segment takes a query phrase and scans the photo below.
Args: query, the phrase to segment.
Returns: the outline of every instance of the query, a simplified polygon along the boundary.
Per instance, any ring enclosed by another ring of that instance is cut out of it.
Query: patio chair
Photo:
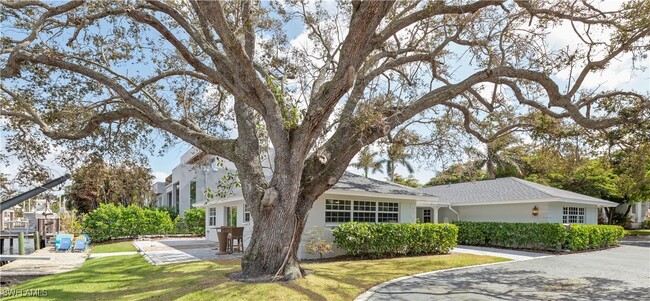
[[[232,232],[229,240],[231,251],[234,251],[235,244],[233,243],[237,242],[236,246],[239,252],[243,252],[243,237],[244,227],[234,227],[233,229],[232,227]]]
[[[61,240],[64,238],[69,238],[71,242],[74,237],[74,235],[70,234],[57,234],[55,237],[55,251],[58,251],[60,246]]]
[[[91,240],[88,234],[82,233],[81,236],[85,237],[86,243],[88,245],[90,245],[91,241]]]
[[[58,251],[66,251],[70,250],[72,246],[72,242],[71,238],[67,237],[62,237],[64,238],[61,238],[59,246],[57,250]]]
[[[73,251],[85,251],[86,247],[86,240],[84,239],[80,239],[75,240]]]

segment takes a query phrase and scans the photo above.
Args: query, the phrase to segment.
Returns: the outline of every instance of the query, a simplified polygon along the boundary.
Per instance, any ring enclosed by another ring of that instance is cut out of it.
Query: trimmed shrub
[[[455,222],[459,229],[458,240],[458,244],[465,245],[486,246],[519,249],[546,250],[560,250],[565,241],[567,234],[564,226],[560,224],[550,223],[515,223],[493,222]]]
[[[83,226],[84,232],[88,234],[94,242],[101,242],[120,237],[135,237],[139,235],[164,234],[172,233],[174,225],[167,212],[154,209],[143,208],[133,205],[126,207],[121,205],[117,206],[113,204],[101,204],[99,208],[86,214],[83,220]]]
[[[572,251],[575,251],[591,249],[597,249],[617,245],[619,240],[623,237],[625,232],[623,227],[614,225],[571,225],[566,239],[565,248]]]
[[[457,244],[458,227],[452,224],[436,224],[424,223],[420,224],[360,223],[353,222],[341,224],[333,230],[334,244],[340,248],[344,249],[348,255],[374,258],[391,257],[404,255],[442,254],[447,253]]]
[[[205,235],[205,209],[201,208],[193,208],[184,212],[184,221],[189,231],[190,232],[195,235],[201,236]]]
[[[568,231],[564,225],[557,223],[512,223],[490,222],[455,222],[459,229],[458,243],[462,245],[468,245],[498,247],[514,249],[551,250],[557,251],[563,249],[574,251],[590,249],[596,249],[616,245],[625,233],[621,226],[599,225],[571,225]]]

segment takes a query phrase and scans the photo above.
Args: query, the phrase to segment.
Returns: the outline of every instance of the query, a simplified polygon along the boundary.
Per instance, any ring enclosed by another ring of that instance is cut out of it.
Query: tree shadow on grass
[[[161,266],[152,266],[138,255],[130,256],[111,257],[90,260],[82,269],[66,273],[39,278],[15,287],[19,289],[36,289],[47,290],[49,298],[60,300],[97,300],[138,299],[155,297],[162,300],[173,300],[206,288],[228,281],[224,275],[238,268],[237,262],[227,262],[219,263],[207,261],[185,264]],[[6,300],[14,300],[14,298],[6,298]]]

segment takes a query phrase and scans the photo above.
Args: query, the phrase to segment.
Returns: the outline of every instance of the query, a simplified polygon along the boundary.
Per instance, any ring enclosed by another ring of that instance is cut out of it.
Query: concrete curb
[[[413,278],[435,274],[442,272],[460,270],[472,268],[489,266],[496,265],[508,264],[523,261],[525,260],[511,260],[510,261],[490,263],[477,265],[468,266],[446,269],[439,270],[421,273],[402,277],[393,279],[379,284],[369,289],[355,298],[354,301],[366,301],[379,290],[393,283],[408,279]],[[526,260],[534,260],[543,258],[547,258],[552,256],[546,256],[527,259]]]
[[[91,254],[89,258],[91,259],[94,258],[101,258],[110,257],[121,256],[136,255],[140,253],[136,251],[132,251],[130,252],[121,252],[103,253]]]

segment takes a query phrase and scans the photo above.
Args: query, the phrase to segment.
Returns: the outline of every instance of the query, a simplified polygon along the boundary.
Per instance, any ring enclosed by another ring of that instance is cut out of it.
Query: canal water
[[[9,239],[4,239],[3,249],[2,250],[2,254],[18,254],[18,240],[17,238],[13,238],[13,249],[10,249],[10,244]],[[25,256],[34,252],[34,242],[33,238],[25,238]]]

